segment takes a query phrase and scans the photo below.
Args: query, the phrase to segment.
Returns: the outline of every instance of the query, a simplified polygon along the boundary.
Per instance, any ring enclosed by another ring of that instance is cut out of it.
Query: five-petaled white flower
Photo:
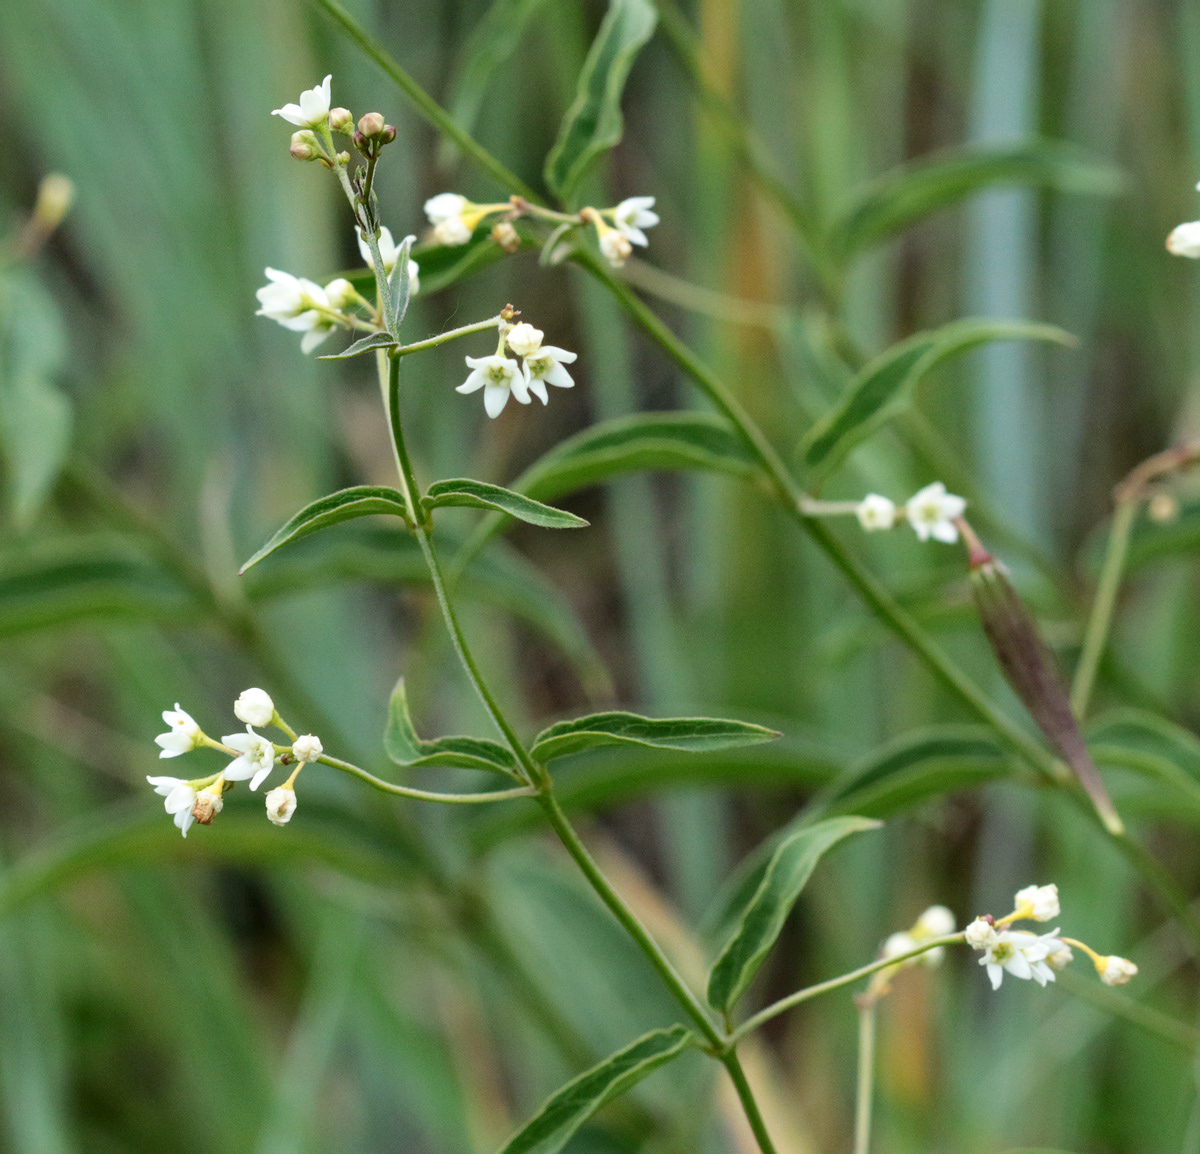
[[[561,388],[573,388],[574,380],[563,366],[574,362],[577,358],[577,354],[554,346],[542,346],[536,351],[524,357],[523,369],[528,389],[541,400],[544,405],[548,403],[546,384]]]
[[[147,780],[159,795],[164,796],[164,809],[173,816],[174,823],[185,838],[194,820],[193,811],[197,795],[194,787],[189,781],[167,776],[147,776]]]
[[[271,283],[257,290],[256,295],[262,307],[255,313],[274,320],[287,329],[304,333],[301,344],[301,351],[307,354],[320,345],[335,328],[334,309],[326,290],[314,282],[268,267],[265,272]]]
[[[242,692],[236,700],[233,707],[235,715],[239,720],[249,725],[260,726],[268,725],[274,717],[275,709],[272,699],[265,691],[259,688],[248,688]]]
[[[285,121],[302,128],[318,128],[327,126],[331,103],[331,74],[326,76],[321,84],[300,94],[299,103],[291,103],[272,111],[272,115],[280,115]]]
[[[1061,912],[1057,884],[1050,884],[1045,886],[1032,885],[1025,887],[1016,893],[1014,899],[1014,910],[1019,912],[1021,917],[1041,922],[1049,921],[1059,917]]]
[[[269,820],[277,826],[282,826],[289,822],[297,807],[297,799],[294,789],[285,785],[270,790],[265,797],[266,812]]]
[[[247,724],[247,732],[223,736],[221,742],[240,753],[224,770],[225,779],[232,781],[250,780],[250,789],[255,790],[270,773],[275,763],[275,752],[271,741],[255,733]]]
[[[298,736],[292,745],[292,752],[297,762],[304,763],[314,762],[323,754],[323,744],[317,736],[310,734]]]
[[[614,211],[614,222],[617,228],[630,243],[643,247],[648,247],[648,240],[643,230],[657,225],[661,218],[651,209],[655,203],[655,196],[636,196],[625,199],[617,205]]]
[[[382,226],[378,243],[385,274],[390,275],[394,269],[401,245],[396,244],[390,229]],[[417,262],[410,258],[408,264],[410,296],[416,296],[419,290],[419,267]],[[373,270],[374,264],[369,246],[361,234],[357,234],[359,250],[366,265]],[[403,238],[408,241],[415,241],[415,236]]]
[[[479,358],[465,357],[466,364],[473,370],[463,384],[455,388],[458,393],[469,394],[483,388],[485,409],[489,417],[496,418],[507,404],[510,391],[520,404],[528,404],[530,400],[528,386],[521,366],[513,359],[498,354]]]
[[[1111,986],[1123,985],[1130,981],[1138,972],[1138,967],[1130,960],[1115,955],[1101,958],[1096,961],[1096,968],[1104,984]]]
[[[1195,259],[1200,257],[1200,221],[1182,223],[1172,230],[1166,240],[1166,248],[1171,254]]]
[[[883,496],[873,493],[867,495],[856,507],[855,514],[862,528],[867,532],[892,529],[896,518],[896,508],[895,503]]]
[[[913,495],[906,504],[906,517],[922,542],[931,538],[952,545],[958,540],[959,532],[954,520],[962,515],[966,507],[965,499],[947,492],[943,482],[934,482]]]
[[[169,729],[167,733],[156,736],[155,743],[161,747],[160,758],[172,758],[188,752],[203,744],[203,735],[199,726],[190,715],[181,709],[177,702],[173,711],[163,711],[162,716]]]
[[[1003,930],[995,935],[994,939],[986,948],[979,964],[986,967],[993,989],[999,989],[1005,971],[1022,980],[1032,979],[1042,986],[1055,980],[1055,971],[1047,961],[1050,956],[1058,953],[1063,943],[1057,938],[1058,930],[1040,936],[1027,931]]]

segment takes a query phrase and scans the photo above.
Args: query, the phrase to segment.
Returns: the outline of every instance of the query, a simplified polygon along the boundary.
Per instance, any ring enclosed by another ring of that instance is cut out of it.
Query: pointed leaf
[[[624,131],[620,102],[626,79],[637,53],[652,35],[656,22],[655,10],[648,0],[611,0],[608,10],[585,61],[577,83],[576,96],[562,123],[557,140],[546,160],[545,178],[548,185],[563,201],[569,201],[591,164],[599,155],[619,142]]]
[[[1009,340],[1038,340],[1072,346],[1074,338],[1060,328],[1028,322],[968,318],[916,335],[888,349],[862,369],[832,411],[808,432],[801,445],[805,463],[827,475],[852,448],[911,403],[916,385],[943,361],[987,342]]]
[[[687,751],[703,751],[734,747],[774,740],[780,736],[777,731],[753,724],[730,720],[706,718],[651,719],[633,713],[614,711],[596,714],[550,726],[539,734],[531,751],[534,757],[543,761],[606,745],[631,744]]]
[[[391,332],[398,339],[400,326],[407,312],[411,297],[411,291],[409,261],[416,236],[409,235],[404,238],[398,248],[396,260],[388,280],[388,286],[391,293],[391,306],[392,314]]]
[[[448,506],[465,506],[482,508],[504,513],[528,523],[548,528],[575,528],[588,526],[587,521],[563,510],[557,509],[500,486],[465,478],[456,478],[437,482],[430,486],[422,502],[426,509]]]
[[[470,737],[447,737],[427,741],[419,738],[412,723],[408,707],[404,678],[397,682],[390,699],[388,716],[384,737],[385,750],[392,762],[409,767],[436,766],[476,769],[513,775],[516,768],[515,758],[510,750],[494,741]]]
[[[396,337],[386,332],[377,332],[358,339],[344,350],[338,353],[326,354],[316,358],[320,360],[331,359],[346,359],[377,350],[399,347],[400,342]]]
[[[840,214],[831,231],[831,246],[841,254],[851,254],[891,238],[924,218],[987,188],[1009,185],[1036,186],[1089,195],[1112,195],[1121,189],[1121,173],[1070,144],[1051,140],[1035,140],[1008,145],[955,149],[922,159],[887,173],[855,194]]]
[[[857,816],[847,816],[829,819],[797,831],[778,845],[741,919],[741,923],[721,952],[710,972],[707,995],[710,1006],[727,1012],[747,988],[781,931],[785,921],[822,855],[844,838],[854,833],[879,827],[879,822]]]
[[[568,1083],[548,1099],[534,1117],[502,1147],[500,1154],[555,1154],[562,1149],[584,1122],[606,1103],[622,1095],[656,1069],[678,1057],[692,1042],[692,1034],[682,1026],[676,1026],[650,1032]]]
[[[380,486],[356,486],[327,495],[303,508],[273,535],[238,571],[243,574],[267,556],[286,545],[343,521],[364,516],[382,514],[407,518],[407,509],[404,497],[398,490]]]

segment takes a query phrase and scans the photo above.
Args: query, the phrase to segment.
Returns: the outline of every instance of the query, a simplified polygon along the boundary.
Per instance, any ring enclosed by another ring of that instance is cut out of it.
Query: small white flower
[[[239,720],[250,725],[265,726],[271,722],[275,713],[275,708],[271,697],[261,688],[250,688],[243,691],[236,700],[233,707],[235,715]]]
[[[1109,956],[1099,959],[1096,963],[1097,970],[1104,984],[1111,986],[1123,985],[1130,981],[1138,972],[1138,967],[1130,960],[1117,956]]]
[[[270,773],[275,763],[275,752],[271,742],[255,733],[248,724],[246,733],[223,736],[221,742],[239,752],[239,756],[224,769],[224,777],[230,781],[251,780],[250,789],[255,790]]]
[[[196,793],[192,809],[192,815],[196,822],[205,825],[211,824],[213,818],[223,810],[223,784],[218,781],[208,787]]]
[[[194,820],[193,809],[196,799],[196,790],[189,781],[167,776],[147,776],[147,780],[159,795],[164,796],[164,809],[173,816],[174,823],[185,838]]]
[[[188,752],[203,745],[203,735],[201,729],[191,716],[180,708],[177,702],[173,711],[164,711],[161,716],[169,728],[167,733],[156,736],[155,743],[161,747],[160,758],[172,758]]]
[[[386,275],[390,276],[395,266],[399,251],[404,242],[399,245],[396,244],[388,227],[381,227],[378,244]],[[419,291],[419,267],[417,262],[410,258],[408,262],[409,284],[409,296],[416,296]],[[366,265],[373,269],[374,265],[369,246],[360,234],[356,234],[361,255]],[[416,241],[414,236],[407,236],[404,241]]]
[[[341,312],[346,312],[356,307],[360,302],[359,295],[351,282],[344,278],[336,278],[324,286],[324,291],[330,307]]]
[[[643,230],[657,225],[661,218],[651,210],[656,198],[647,196],[636,196],[624,200],[617,205],[614,211],[614,223],[628,241],[642,247],[648,247],[648,240]]]
[[[548,402],[546,383],[561,388],[571,388],[574,384],[573,378],[562,365],[573,363],[577,358],[577,354],[554,346],[543,346],[535,352],[525,356],[523,368],[526,383],[529,390],[541,400],[544,405]]]
[[[436,223],[433,230],[434,239],[440,244],[447,247],[455,247],[465,245],[471,240],[474,229],[468,218],[461,216],[447,218]]]
[[[966,927],[964,934],[966,942],[974,949],[983,950],[991,946],[996,938],[997,934],[993,924],[983,917],[978,917]]]
[[[1058,951],[1061,944],[1057,938],[1057,930],[1041,936],[1025,931],[1005,930],[997,934],[980,959],[980,964],[986,967],[993,989],[999,989],[1005,971],[1022,980],[1035,980],[1041,987],[1055,980],[1055,971],[1047,962],[1047,958]]]
[[[893,958],[909,952],[916,948],[918,944],[910,934],[905,932],[895,932],[888,937],[881,948],[881,958]]]
[[[471,204],[466,197],[456,193],[448,192],[436,195],[425,202],[423,207],[429,221],[435,225],[445,220],[463,216]]]
[[[1194,221],[1178,225],[1168,236],[1166,240],[1166,248],[1171,254],[1195,259],[1200,257],[1200,221]]]
[[[335,328],[334,317],[330,314],[335,311],[324,288],[311,281],[269,267],[265,271],[271,283],[257,290],[256,295],[262,307],[255,313],[274,320],[287,329],[304,333],[301,344],[302,352],[307,354],[320,345]]]
[[[895,503],[883,496],[871,493],[867,495],[857,506],[855,514],[860,524],[865,531],[889,530],[894,526],[896,515]]]
[[[266,812],[269,820],[277,826],[282,826],[289,822],[297,807],[297,799],[294,789],[288,786],[282,786],[270,790],[265,797]]]
[[[425,201],[424,209],[433,229],[434,236],[439,244],[450,247],[466,244],[471,239],[478,217],[473,218],[467,214],[474,206],[466,197],[455,193],[441,193]]]
[[[498,354],[479,358],[465,357],[466,364],[473,370],[463,384],[455,388],[458,393],[469,394],[484,388],[484,406],[489,417],[496,418],[507,404],[510,391],[520,404],[529,404],[529,389],[521,366],[513,359]]]
[[[906,517],[922,542],[931,538],[949,544],[955,543],[960,536],[953,520],[963,514],[967,502],[961,497],[948,493],[943,482],[935,482],[918,491],[906,504]]]
[[[537,352],[541,345],[544,335],[543,331],[525,322],[521,322],[514,326],[509,332],[506,339],[509,347],[518,356],[527,357]]]
[[[606,259],[615,267],[622,267],[632,254],[632,245],[624,233],[618,229],[610,229],[599,236],[599,246]]]
[[[319,128],[327,125],[331,102],[331,74],[326,76],[321,84],[301,93],[298,104],[292,103],[272,111],[271,115],[280,115],[285,121],[302,128]]]
[[[1060,972],[1070,965],[1074,957],[1073,950],[1064,942],[1053,938],[1049,944],[1053,947],[1045,960],[1047,965],[1056,972]]]
[[[1050,921],[1058,917],[1061,912],[1057,884],[1051,884],[1043,886],[1030,885],[1017,892],[1014,898],[1014,910],[1023,911],[1021,916],[1040,922]]]
[[[292,748],[293,755],[299,763],[314,763],[323,752],[323,744],[317,736],[309,734],[299,736],[294,742]]]
[[[919,940],[944,936],[954,933],[956,928],[956,922],[953,913],[945,905],[935,905],[928,908],[921,914],[913,928],[913,935]]]

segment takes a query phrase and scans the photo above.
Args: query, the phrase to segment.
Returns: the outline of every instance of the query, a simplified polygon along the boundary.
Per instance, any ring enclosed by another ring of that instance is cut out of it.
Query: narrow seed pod
[[[1002,565],[973,540],[969,560],[972,589],[985,633],[1006,679],[1048,740],[1083,786],[1105,827],[1118,836],[1125,828],[1108,795],[1084,741],[1071,708],[1068,693],[1054,658],[1039,634],[1036,623],[1009,580]]]

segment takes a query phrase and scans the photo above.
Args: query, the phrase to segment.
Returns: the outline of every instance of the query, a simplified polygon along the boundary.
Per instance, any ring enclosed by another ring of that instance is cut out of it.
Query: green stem
[[[1106,552],[1071,692],[1071,705],[1076,717],[1081,720],[1088,710],[1100,662],[1111,630],[1116,602],[1122,580],[1138,506],[1137,499],[1119,501],[1115,509]]]
[[[858,1006],[859,1018],[857,1076],[854,1141],[853,1154],[869,1154],[871,1120],[874,1086],[875,1046],[877,1014],[877,1001],[871,997],[862,1001]]]
[[[496,329],[501,318],[497,315],[482,321],[459,327],[415,343],[400,346],[392,351],[394,356],[401,357],[414,353],[439,346],[457,338],[490,329]]]
[[[484,804],[535,796],[536,790],[530,786],[480,793],[451,794],[421,790],[394,784],[377,777],[353,764],[337,758],[321,755],[316,761],[352,775],[381,791],[415,800],[455,804]]]
[[[763,1154],[776,1154],[775,1147],[767,1130],[766,1125],[740,1062],[735,1051],[731,1049],[722,1055],[720,1060],[728,1072],[733,1083],[755,1138]]]

